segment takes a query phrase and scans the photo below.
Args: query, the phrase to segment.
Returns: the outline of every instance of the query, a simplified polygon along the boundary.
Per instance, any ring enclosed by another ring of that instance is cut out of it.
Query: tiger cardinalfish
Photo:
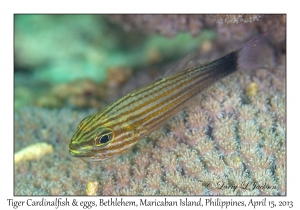
[[[123,153],[128,150],[141,139],[152,133],[159,128],[171,117],[183,109],[187,102],[197,94],[217,81],[239,70],[251,69],[264,67],[263,56],[263,50],[267,45],[269,33],[264,33],[245,43],[241,48],[205,65],[198,66],[176,72],[169,76],[160,79],[131,92],[102,110],[92,115],[87,117],[81,121],[69,145],[69,151],[72,156],[81,158],[86,161],[99,161],[107,159]]]

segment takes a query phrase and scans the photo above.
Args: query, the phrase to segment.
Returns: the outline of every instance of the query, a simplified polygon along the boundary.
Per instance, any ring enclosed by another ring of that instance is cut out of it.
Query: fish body
[[[217,81],[237,71],[241,66],[244,68],[248,61],[247,52],[251,52],[251,59],[261,56],[257,53],[253,53],[262,38],[258,37],[245,44],[242,48],[208,64],[195,67],[182,71],[170,76],[162,78],[158,80],[133,91],[100,111],[92,115],[85,118],[79,125],[69,145],[69,151],[72,156],[81,158],[87,161],[101,161],[123,153],[128,150],[141,139],[150,134],[159,128],[170,118],[179,112],[187,103],[191,99],[200,92]]]

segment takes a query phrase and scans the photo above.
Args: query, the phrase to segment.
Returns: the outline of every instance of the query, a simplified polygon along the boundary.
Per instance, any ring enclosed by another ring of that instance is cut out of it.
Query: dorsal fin
[[[185,71],[186,69],[186,67],[189,61],[196,57],[199,53],[199,51],[198,50],[194,50],[194,51],[190,53],[180,62],[177,67],[173,69],[165,76],[167,77],[175,75],[175,74],[180,72],[181,71]]]

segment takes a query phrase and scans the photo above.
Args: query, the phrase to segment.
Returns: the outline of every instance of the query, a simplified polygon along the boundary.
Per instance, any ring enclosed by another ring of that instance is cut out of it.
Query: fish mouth
[[[77,157],[81,159],[86,162],[98,162],[106,160],[110,158],[112,157],[109,157],[104,154],[98,155],[100,154],[95,155],[95,154],[89,151],[75,150],[69,150],[70,155],[74,157]]]
[[[71,156],[76,157],[90,157],[94,156],[93,152],[89,150],[86,149],[82,149],[74,148],[74,146],[70,144],[69,147],[69,152]]]
[[[88,151],[78,150],[73,150],[69,149],[69,152],[71,156],[76,157],[92,157],[93,155],[94,154]]]
[[[110,156],[107,156],[107,154],[102,152],[103,153],[98,153],[89,147],[84,148],[80,147],[81,148],[76,147],[75,145],[70,143],[69,146],[69,152],[71,156],[80,158],[81,159],[86,162],[97,162],[105,160],[111,158]]]
[[[74,157],[77,157],[81,159],[86,162],[97,162],[105,160],[110,158],[111,157],[102,156],[98,157],[100,156],[95,156],[93,153],[89,152],[84,152],[76,150],[69,150],[70,155]]]

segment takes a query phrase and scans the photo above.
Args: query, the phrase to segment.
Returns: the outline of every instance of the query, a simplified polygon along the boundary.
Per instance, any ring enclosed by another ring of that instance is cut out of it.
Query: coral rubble
[[[21,162],[24,161],[30,161],[38,159],[45,155],[53,153],[53,149],[52,145],[42,142],[38,143],[36,143],[28,146],[21,150],[15,153],[14,160],[16,164]]]

